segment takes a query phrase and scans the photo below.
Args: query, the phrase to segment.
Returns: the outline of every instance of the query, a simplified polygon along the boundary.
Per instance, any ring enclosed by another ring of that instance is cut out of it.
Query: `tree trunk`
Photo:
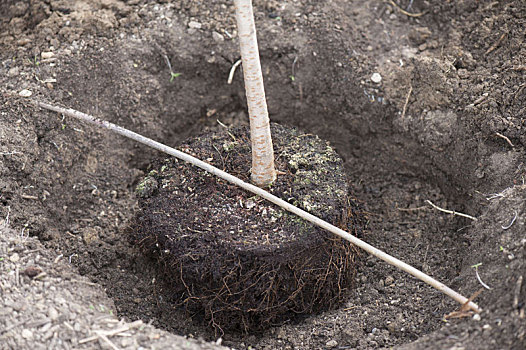
[[[262,187],[270,185],[276,178],[273,149],[270,131],[270,126],[262,76],[254,19],[251,0],[234,0],[236,11],[236,16],[244,76],[245,87],[249,112],[252,155],[252,162],[251,179],[257,186]]]

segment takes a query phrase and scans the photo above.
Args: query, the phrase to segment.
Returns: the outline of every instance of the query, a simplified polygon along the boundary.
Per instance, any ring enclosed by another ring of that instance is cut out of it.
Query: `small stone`
[[[50,43],[52,47],[50,47],[50,50],[54,50],[54,49],[59,47],[60,46],[60,42],[55,38],[53,38],[49,40]]]
[[[6,305],[12,307],[13,309],[14,310],[18,312],[25,311],[27,308],[27,304],[23,301],[17,301],[7,304],[6,302]]]
[[[50,52],[42,52],[41,54],[41,58],[44,59],[48,59],[53,57],[54,56],[54,52],[48,51]]]
[[[14,254],[10,256],[9,260],[14,263],[18,262],[20,259],[20,257],[18,253],[14,253]]]
[[[5,316],[9,315],[13,312],[13,308],[9,307],[0,307],[0,316]],[[2,318],[5,319],[7,318]]]
[[[30,39],[26,37],[26,38],[19,39],[17,42],[18,45],[20,46],[24,46],[30,43],[31,41]]]
[[[279,330],[278,328],[277,337],[279,339],[285,339],[286,337],[286,333],[284,329],[280,328]]]
[[[387,326],[388,331],[392,334],[396,332],[396,324],[394,323],[389,323]]]
[[[8,74],[10,76],[15,76],[19,74],[19,67],[13,67],[9,69]]]
[[[121,339],[121,347],[125,348],[132,347],[134,339],[132,338],[126,338],[126,337]]]
[[[367,282],[367,276],[363,275],[360,277],[360,281],[363,283]]]
[[[481,318],[480,314],[477,313],[473,315],[472,319],[475,321],[480,321],[481,319]]]
[[[379,83],[382,81],[382,78],[380,74],[375,72],[376,73],[373,73],[370,79],[371,79],[371,81],[378,84]]]
[[[461,68],[462,69],[458,69],[457,73],[460,79],[465,79],[469,78],[469,71],[468,73],[467,69]]]
[[[219,43],[219,42],[223,42],[224,40],[224,36],[221,34],[215,31],[214,32],[213,30],[212,35],[213,40]]]
[[[248,199],[245,204],[246,208],[249,209],[253,208],[256,205],[254,201],[250,199]]]
[[[24,97],[29,97],[33,94],[32,93],[30,90],[24,89],[19,92],[19,96]]]
[[[82,237],[84,242],[88,245],[99,241],[99,237],[97,229],[96,229],[92,227],[87,227],[82,229]]]
[[[31,278],[33,278],[43,271],[38,267],[36,266],[28,266],[22,273]]]
[[[330,341],[326,342],[326,346],[329,348],[335,348],[338,344],[339,343],[335,340],[328,340]]]
[[[29,339],[33,338],[33,332],[28,329],[23,329],[21,333],[22,337],[25,339]]]
[[[391,276],[387,276],[385,280],[385,285],[389,286],[390,285],[394,283],[394,278]]]
[[[202,28],[202,24],[198,22],[194,21],[191,21],[188,23],[188,27],[192,29],[200,29]]]
[[[53,321],[57,320],[59,316],[58,312],[54,307],[50,307],[48,310],[48,317]]]

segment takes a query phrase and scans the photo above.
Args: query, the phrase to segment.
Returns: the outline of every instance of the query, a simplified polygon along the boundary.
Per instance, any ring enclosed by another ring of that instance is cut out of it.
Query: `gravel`
[[[113,303],[106,295],[100,286],[94,284],[84,277],[80,276],[68,263],[68,259],[44,248],[36,238],[26,236],[23,231],[16,232],[8,227],[8,219],[0,221],[0,349],[91,349],[95,348],[110,349],[228,349],[217,345],[177,336],[155,328],[140,321],[129,322],[116,318]]]

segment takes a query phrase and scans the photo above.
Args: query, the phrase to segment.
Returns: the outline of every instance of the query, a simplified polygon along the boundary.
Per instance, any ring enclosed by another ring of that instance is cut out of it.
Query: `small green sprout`
[[[171,75],[170,82],[173,82],[173,80],[181,75],[182,75],[182,73],[178,73],[170,72]]]
[[[171,82],[176,78],[180,76],[183,73],[174,73],[172,67],[172,66],[169,59],[167,55],[164,55],[165,60],[169,69],[170,73],[171,76],[170,81]]]

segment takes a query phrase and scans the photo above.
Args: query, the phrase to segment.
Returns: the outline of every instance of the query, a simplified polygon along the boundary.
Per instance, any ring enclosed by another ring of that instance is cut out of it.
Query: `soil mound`
[[[140,210],[135,220],[132,236],[134,242],[155,258],[166,289],[175,300],[219,329],[259,330],[295,315],[316,312],[339,304],[354,281],[356,251],[350,244],[267,202],[219,179],[197,168],[174,159],[158,160],[148,175],[138,186]],[[272,125],[278,170],[285,171],[270,189],[275,195],[355,234],[360,234],[364,221],[354,201],[350,199],[345,173],[341,159],[329,145],[314,135],[301,134],[298,130]],[[182,147],[185,151],[247,181],[250,174],[250,144],[247,127],[193,138]]]

